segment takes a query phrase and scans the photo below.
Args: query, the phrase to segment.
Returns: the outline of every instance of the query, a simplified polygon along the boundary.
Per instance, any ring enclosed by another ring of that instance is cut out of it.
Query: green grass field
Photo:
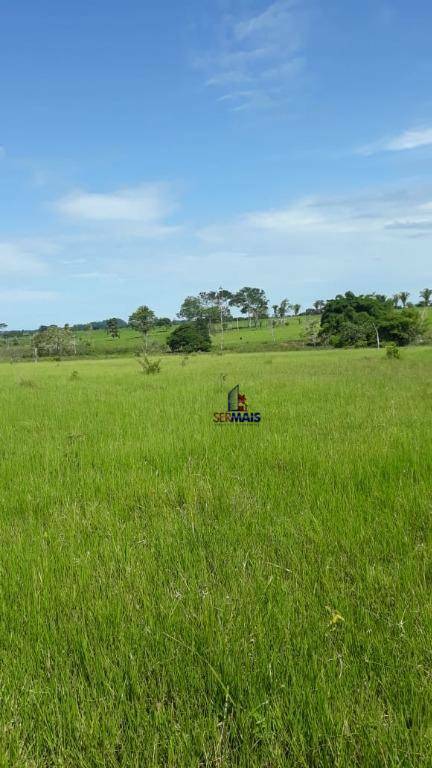
[[[304,343],[306,329],[313,322],[319,322],[319,318],[289,318],[286,324],[275,326],[273,335],[270,321],[263,320],[260,327],[249,327],[246,320],[241,320],[237,330],[235,322],[230,323],[224,334],[224,349],[232,351],[246,352],[253,351],[282,350],[294,342]],[[142,352],[144,344],[142,334],[131,328],[121,328],[118,338],[111,338],[104,329],[79,331],[74,333],[79,357],[83,355],[100,357],[129,355]],[[0,360],[19,359],[23,353],[30,357],[32,356],[32,334],[17,337],[14,344],[9,338],[7,345],[4,339],[0,347]],[[148,338],[149,353],[160,354],[166,351],[166,339],[173,328],[156,328],[149,333]],[[212,326],[212,342],[214,352],[220,350],[221,338],[219,326]]]
[[[207,356],[162,359],[160,375],[144,376],[133,359],[5,364],[0,366],[1,434],[0,766],[7,768],[111,768],[237,766],[244,768],[428,766],[432,764],[432,619],[431,603],[432,349],[405,349],[399,362],[373,350]],[[251,409],[262,412],[261,424],[213,424],[212,412],[225,410],[227,389],[239,382]]]
[[[271,320],[262,320],[259,327],[249,327],[247,319],[240,319],[238,329],[236,321],[231,321],[224,333],[223,346],[226,351],[237,352],[247,352],[282,351],[292,348],[301,348],[306,346],[311,327],[319,322],[319,316],[303,316],[297,318],[291,316],[282,324],[276,324],[272,333]],[[142,335],[132,328],[122,328],[118,338],[111,338],[104,329],[77,331],[74,334],[78,356],[103,357],[111,357],[128,356],[142,352],[144,344]],[[0,338],[0,360],[19,360],[24,356],[31,358],[33,353],[32,346],[32,334],[28,333],[13,339]],[[166,351],[167,338],[172,328],[156,328],[148,334],[148,346],[150,354],[160,355]],[[221,345],[221,333],[217,324],[212,326],[212,352],[219,352]],[[430,330],[428,334],[429,338],[432,330],[432,308],[420,310]]]

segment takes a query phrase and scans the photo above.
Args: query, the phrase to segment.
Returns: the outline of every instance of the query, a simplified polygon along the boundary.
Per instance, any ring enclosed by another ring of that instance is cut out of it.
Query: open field
[[[164,358],[159,376],[144,376],[133,359],[5,364],[0,366],[1,434],[0,766],[7,768],[111,768],[237,766],[244,768],[428,766],[432,764],[432,616],[431,605],[432,349],[405,349],[399,362],[375,350],[306,352]],[[239,382],[251,409],[262,412],[261,424],[213,424],[212,412],[226,410],[226,390]]]
[[[289,348],[305,346],[312,326],[319,324],[320,317],[315,315],[295,317],[291,316],[282,323],[276,324],[272,332],[271,320],[263,319],[258,327],[250,326],[246,319],[239,320],[238,326],[235,320],[228,323],[224,335],[224,347],[226,351],[241,352],[284,351]],[[143,336],[133,328],[121,328],[119,338],[111,338],[104,329],[77,331],[74,334],[78,356],[111,357],[140,353],[143,349]],[[3,337],[0,343],[0,360],[16,360],[23,356],[32,357],[32,335],[27,333],[14,339]],[[148,335],[149,353],[160,354],[166,351],[166,342],[172,328],[155,328]],[[219,325],[212,325],[212,337],[213,351],[217,352],[221,345],[221,337]],[[432,308],[419,310],[426,321],[427,327],[432,330]]]
[[[304,340],[305,331],[311,322],[319,322],[319,318],[291,318],[284,323],[276,325],[273,335],[270,321],[262,320],[260,327],[249,327],[247,320],[240,320],[238,330],[236,322],[230,322],[224,333],[224,347],[233,351],[263,351],[274,348],[284,349],[285,344]],[[79,331],[74,332],[78,354],[89,356],[117,356],[134,354],[143,351],[143,336],[133,328],[120,328],[119,338],[111,338],[104,329]],[[23,353],[32,356],[32,334],[25,334],[7,342],[4,338],[0,348],[0,358],[6,359],[17,358]],[[165,351],[167,337],[173,328],[154,328],[148,335],[149,350],[155,354]],[[220,349],[221,337],[219,326],[212,325],[212,340],[215,351]]]

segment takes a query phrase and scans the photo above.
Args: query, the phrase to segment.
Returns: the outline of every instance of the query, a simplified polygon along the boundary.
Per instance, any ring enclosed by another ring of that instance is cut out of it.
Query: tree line
[[[147,354],[149,333],[156,327],[176,326],[166,341],[171,351],[207,351],[211,346],[211,330],[217,328],[220,332],[220,349],[224,349],[224,333],[228,322],[233,320],[233,310],[237,309],[248,321],[249,326],[256,326],[264,319],[270,321],[273,338],[275,325],[286,323],[289,316],[299,317],[302,308],[299,303],[292,303],[286,298],[271,306],[264,289],[246,286],[234,293],[221,287],[216,290],[200,292],[197,296],[188,295],[182,303],[175,321],[165,317],[158,318],[153,310],[147,305],[141,305],[129,317],[127,322],[115,317],[85,325],[41,326],[32,337],[32,345],[35,355],[49,355],[76,354],[76,340],[73,332],[77,330],[103,329],[113,338],[119,337],[121,328],[129,327],[134,328],[143,336],[144,348]],[[410,292],[402,291],[390,297],[378,294],[356,295],[349,291],[326,301],[318,299],[301,314],[320,316],[320,327],[309,328],[309,335],[306,341],[314,344],[329,344],[333,346],[366,346],[383,341],[391,341],[401,344],[409,343],[422,332],[422,319],[415,307],[432,307],[432,289],[426,288],[421,290],[417,304],[409,301]],[[5,332],[6,324],[1,322],[2,335],[7,337],[11,332]]]

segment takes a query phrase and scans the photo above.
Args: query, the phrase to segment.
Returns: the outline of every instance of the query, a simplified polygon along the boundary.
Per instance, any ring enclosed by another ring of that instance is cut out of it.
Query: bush
[[[400,352],[399,348],[396,343],[392,342],[390,342],[390,343],[386,345],[386,354],[387,358],[392,359],[399,359],[400,357]]]
[[[415,341],[423,330],[420,314],[415,308],[394,309],[393,301],[381,295],[355,295],[350,291],[343,295],[339,295],[334,299],[327,302],[322,316],[319,337],[322,344],[327,342],[336,347],[354,347],[375,346],[378,340],[390,342],[403,346]]]
[[[180,352],[187,353],[201,351],[209,351],[211,347],[211,341],[206,321],[197,320],[197,321],[183,324],[177,327],[168,338],[167,343],[172,352]]]
[[[145,355],[144,357],[139,359],[138,361],[142,368],[143,373],[148,375],[153,374],[160,373],[160,359],[152,361]]]

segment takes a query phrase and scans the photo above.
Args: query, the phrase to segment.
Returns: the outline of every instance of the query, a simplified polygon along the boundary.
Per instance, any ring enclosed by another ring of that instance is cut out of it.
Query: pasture
[[[432,617],[431,606],[432,348],[403,349],[401,360],[387,360],[384,351],[373,350],[235,354],[162,358],[160,375],[145,376],[134,359],[1,364],[0,563],[0,766],[7,768],[112,768],[234,766],[241,768],[424,766],[432,763]],[[262,412],[261,424],[213,424],[212,412],[226,410],[227,389],[239,382],[252,410]]]

